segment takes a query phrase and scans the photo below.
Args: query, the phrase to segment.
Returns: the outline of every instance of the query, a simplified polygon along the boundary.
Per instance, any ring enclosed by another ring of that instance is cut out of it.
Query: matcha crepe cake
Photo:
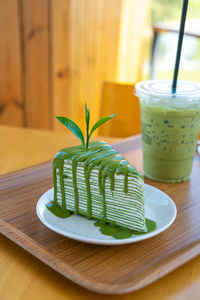
[[[80,129],[76,124],[67,118],[63,117],[57,117],[57,119],[73,132],[81,141],[82,145],[63,149],[57,153],[53,161],[54,193],[54,204],[64,212],[70,212],[87,217],[89,219],[95,219],[106,223],[115,225],[140,232],[147,232],[146,225],[144,207],[144,183],[141,174],[123,157],[107,143],[98,141],[89,143],[89,139],[93,131],[101,125],[113,117],[114,115],[100,119],[92,128],[89,135],[89,111],[86,105],[86,112],[87,138],[86,143]]]

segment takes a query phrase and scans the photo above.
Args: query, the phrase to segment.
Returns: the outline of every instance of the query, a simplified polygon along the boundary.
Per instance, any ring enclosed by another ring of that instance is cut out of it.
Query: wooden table
[[[117,299],[125,300],[144,299],[163,299],[184,300],[188,299],[193,300],[199,299],[200,291],[200,256],[160,280],[141,290],[130,294],[119,296],[108,296],[96,294],[88,291],[74,284],[52,270],[9,240],[1,235],[0,238],[0,299],[4,300],[33,299],[49,299],[47,300],[74,299]],[[15,170],[52,159],[57,150],[63,147],[71,145],[77,142],[76,138],[65,133],[36,130],[24,129],[13,127],[0,126],[0,137],[1,141],[0,154],[0,174]],[[107,142],[114,143],[118,139],[108,138],[104,138]]]

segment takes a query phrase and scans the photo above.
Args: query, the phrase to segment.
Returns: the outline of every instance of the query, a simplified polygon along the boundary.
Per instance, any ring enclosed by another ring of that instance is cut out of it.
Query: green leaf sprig
[[[83,133],[79,126],[74,122],[70,119],[66,117],[60,116],[55,116],[57,120],[69,129],[81,142],[82,146],[84,149],[88,149],[89,145],[89,141],[92,134],[96,129],[117,115],[115,114],[104,117],[98,120],[93,126],[90,132],[90,111],[88,108],[86,102],[85,104],[85,112],[86,132],[86,141],[85,141]]]
[[[59,116],[55,116],[59,122],[63,124],[65,126],[80,140],[82,144],[83,148],[85,148],[85,143],[83,134],[79,126],[74,122],[70,119],[66,117]]]
[[[89,133],[90,116],[90,111],[87,107],[87,105],[85,102],[85,113],[86,129],[86,149],[88,149],[90,136]]]

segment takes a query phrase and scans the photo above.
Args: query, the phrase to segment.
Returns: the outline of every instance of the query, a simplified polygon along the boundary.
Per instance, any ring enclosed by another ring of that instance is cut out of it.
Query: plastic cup
[[[177,92],[174,94],[171,93],[171,80],[149,80],[147,81],[139,82],[135,87],[136,94],[139,98],[140,102],[142,129],[143,166],[145,176],[155,181],[168,182],[179,182],[187,180],[190,176],[200,128],[200,84],[195,82],[179,81],[177,87]]]

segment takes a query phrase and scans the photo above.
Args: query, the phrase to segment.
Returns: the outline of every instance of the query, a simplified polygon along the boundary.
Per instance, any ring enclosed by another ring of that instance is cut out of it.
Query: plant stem
[[[89,129],[87,127],[87,136],[86,145],[86,149],[88,149],[89,143]]]
[[[89,126],[87,125],[89,125],[87,122],[86,127],[86,135],[87,133],[86,142],[86,149],[88,149],[89,141]]]
[[[87,134],[87,138],[86,145],[86,149],[88,149],[90,136],[89,133],[89,129],[88,127]]]

